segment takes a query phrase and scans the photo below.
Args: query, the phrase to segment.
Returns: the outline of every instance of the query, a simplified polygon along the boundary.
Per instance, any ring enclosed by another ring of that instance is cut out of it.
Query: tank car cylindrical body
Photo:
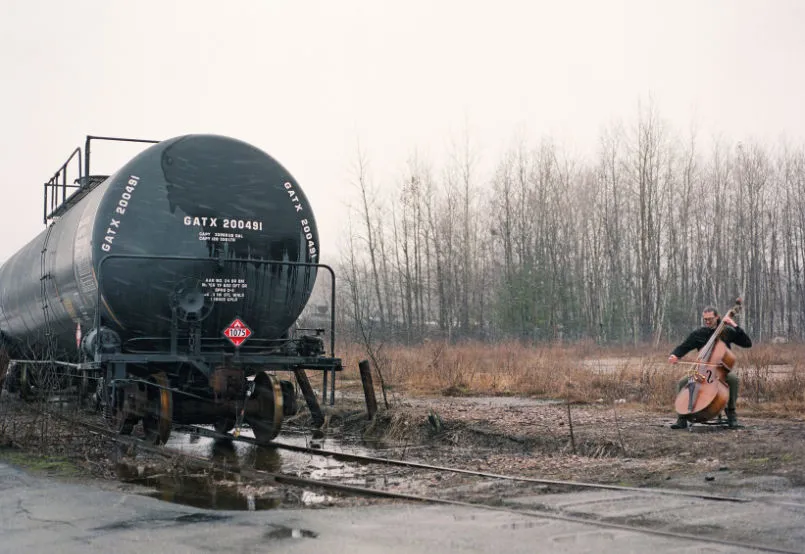
[[[147,148],[64,212],[53,224],[0,266],[0,330],[6,337],[32,345],[40,344],[49,330],[61,352],[75,352],[76,331],[79,324],[85,332],[93,327],[100,297],[102,324],[115,330],[124,341],[138,337],[164,337],[170,334],[175,310],[190,310],[201,295],[208,311],[203,320],[204,334],[221,336],[221,330],[237,316],[244,320],[257,338],[274,339],[286,332],[301,312],[310,296],[316,275],[316,268],[252,263],[229,263],[225,260],[239,259],[318,263],[318,238],[314,215],[299,185],[285,168],[263,151],[238,140],[214,135],[189,135],[167,140]],[[191,257],[195,260],[129,259],[119,255]]]

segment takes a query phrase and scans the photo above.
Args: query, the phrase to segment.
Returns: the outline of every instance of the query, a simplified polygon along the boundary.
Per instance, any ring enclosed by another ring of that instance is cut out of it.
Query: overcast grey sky
[[[325,263],[330,261],[344,231],[345,207],[354,194],[349,184],[358,138],[369,156],[375,181],[394,179],[415,147],[437,161],[447,144],[467,125],[482,154],[492,159],[517,133],[535,139],[547,134],[581,150],[594,147],[600,128],[616,118],[634,118],[638,99],[653,95],[663,117],[684,131],[693,121],[707,134],[719,133],[732,140],[776,141],[782,134],[799,143],[805,135],[805,2],[792,1],[534,1],[345,0],[333,1],[72,0],[0,0],[0,234],[0,262],[42,230],[42,185],[86,134],[165,138],[193,132],[219,133],[246,140],[277,158],[299,180],[317,215]],[[114,171],[133,151],[99,148],[97,171]]]

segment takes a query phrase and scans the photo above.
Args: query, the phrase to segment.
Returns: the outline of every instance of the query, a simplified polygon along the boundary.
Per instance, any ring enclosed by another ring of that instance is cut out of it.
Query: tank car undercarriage
[[[83,407],[102,412],[110,426],[121,434],[130,434],[139,423],[148,441],[163,445],[169,438],[173,424],[212,425],[217,432],[238,434],[244,425],[251,428],[258,443],[268,443],[279,434],[285,417],[296,415],[299,409],[297,389],[305,400],[315,428],[321,426],[324,420],[320,404],[305,370],[322,371],[322,401],[334,401],[335,373],[342,369],[340,359],[324,356],[322,338],[310,335],[252,344],[233,353],[223,353],[219,339],[188,338],[185,349],[177,336],[170,351],[124,352],[111,331],[104,328],[100,345],[95,345],[93,334],[88,335],[81,346],[87,349],[99,347],[92,360],[76,363],[58,361],[9,359],[2,387],[28,401],[48,397],[73,398]]]

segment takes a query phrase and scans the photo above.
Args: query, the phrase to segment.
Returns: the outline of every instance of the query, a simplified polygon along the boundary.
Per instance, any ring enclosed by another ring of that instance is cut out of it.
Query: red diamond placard
[[[238,317],[223,330],[223,335],[233,343],[235,347],[239,347],[253,334],[251,329]]]

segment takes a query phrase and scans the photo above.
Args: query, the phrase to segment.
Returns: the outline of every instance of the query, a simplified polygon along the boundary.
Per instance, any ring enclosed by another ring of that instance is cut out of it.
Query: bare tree
[[[758,144],[740,145],[716,138],[707,152],[701,150],[695,129],[682,141],[672,134],[653,103],[641,105],[631,126],[612,124],[603,130],[594,160],[572,159],[546,137],[533,148],[522,140],[501,155],[490,175],[484,175],[467,133],[451,150],[449,162],[432,172],[412,156],[401,178],[388,218],[382,216],[367,180],[365,159],[359,159],[357,186],[360,196],[360,229],[352,243],[354,257],[346,261],[351,287],[343,287],[355,306],[354,313],[370,319],[380,315],[381,326],[402,326],[399,338],[414,342],[436,330],[428,323],[434,321],[448,340],[470,337],[552,340],[562,337],[592,337],[601,342],[671,340],[697,323],[702,306],[712,304],[728,307],[738,294],[746,294],[745,326],[760,340],[780,334],[805,338],[805,156],[802,149],[785,147],[775,152]]]
[[[362,202],[362,216],[371,266],[374,289],[380,321],[381,332],[385,331],[386,324],[383,297],[380,286],[380,275],[378,270],[376,233],[371,215],[375,214],[374,203],[369,197],[375,198],[368,182],[367,171],[367,162],[365,156],[359,147],[356,165],[356,176]]]

